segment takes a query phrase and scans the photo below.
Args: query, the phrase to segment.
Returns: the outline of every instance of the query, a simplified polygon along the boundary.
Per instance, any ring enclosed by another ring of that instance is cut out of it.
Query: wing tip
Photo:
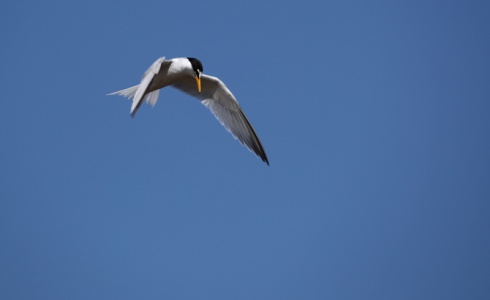
[[[269,163],[269,159],[267,158],[267,154],[265,154],[264,148],[261,149],[257,151],[254,151],[257,156],[270,167],[271,165]]]
[[[262,151],[255,154],[258,156],[262,159],[263,162],[267,164],[267,166],[270,166],[270,164],[267,156],[265,152],[265,150],[264,152],[262,148]]]

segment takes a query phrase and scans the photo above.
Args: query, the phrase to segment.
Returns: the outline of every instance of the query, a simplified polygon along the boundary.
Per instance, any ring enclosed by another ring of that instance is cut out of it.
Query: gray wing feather
[[[158,92],[154,92],[146,97],[147,91],[155,75],[159,73],[162,64],[166,59],[163,57],[157,59],[144,74],[140,83],[134,95],[131,110],[131,115],[134,117],[138,109],[142,103],[145,98],[150,104],[154,105],[158,99]]]
[[[210,109],[211,111],[224,127],[238,140],[252,151],[269,165],[268,159],[264,149],[256,133],[233,95],[220,79],[206,75],[202,75],[201,79],[202,87],[201,95],[198,92],[195,79],[191,77],[182,78],[173,84],[172,86],[201,100],[201,103]]]

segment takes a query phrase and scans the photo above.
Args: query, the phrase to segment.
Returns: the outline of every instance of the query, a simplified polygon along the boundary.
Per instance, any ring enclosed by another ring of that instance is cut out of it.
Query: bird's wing
[[[171,60],[165,60],[165,58],[161,57],[154,62],[143,75],[140,83],[134,95],[131,110],[131,116],[135,117],[134,116],[145,98],[146,98],[149,103],[153,105],[155,104],[158,98],[158,90],[149,95],[145,97],[148,93],[148,88],[151,84],[151,83],[154,78],[160,71],[162,64],[171,64]]]
[[[220,122],[235,138],[245,145],[265,162],[269,164],[265,151],[258,137],[234,96],[220,79],[203,74],[201,77],[201,82],[202,89],[200,95],[198,91],[195,79],[189,76],[183,77],[171,85],[174,87],[199,99],[207,107],[208,107]]]

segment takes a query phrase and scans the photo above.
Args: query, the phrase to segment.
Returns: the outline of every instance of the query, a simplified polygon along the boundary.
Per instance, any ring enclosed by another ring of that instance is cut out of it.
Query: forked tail
[[[122,90],[118,91],[108,94],[109,95],[120,95],[128,98],[132,100],[134,97],[139,86],[140,85],[138,85]]]
[[[143,96],[141,100],[141,96],[137,97],[140,99],[135,99],[135,96],[138,90],[139,86],[140,85],[138,85],[122,90],[118,91],[108,94],[109,95],[120,95],[126,97],[131,100],[133,101],[131,109],[131,116],[134,117],[136,113],[140,106],[143,102],[142,100],[144,100],[148,103],[153,107],[156,103],[158,99],[159,94],[159,90],[156,90],[148,94],[144,95]]]

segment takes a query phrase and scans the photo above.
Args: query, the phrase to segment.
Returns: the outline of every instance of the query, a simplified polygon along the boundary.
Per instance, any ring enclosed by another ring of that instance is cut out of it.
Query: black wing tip
[[[270,164],[267,156],[259,140],[257,138],[257,142],[259,142],[251,147],[250,150],[265,163],[269,166],[270,166]]]
[[[262,160],[262,161],[268,165],[269,166],[270,166],[269,161],[265,153],[265,152],[261,153],[260,152],[259,156]]]
[[[269,166],[270,166],[269,161],[266,154],[261,142],[252,126],[249,121],[248,119],[240,108],[239,112],[245,121],[254,139],[251,143],[251,144],[246,143],[250,150],[254,150],[253,151],[257,156],[261,158],[263,162],[264,162]]]

